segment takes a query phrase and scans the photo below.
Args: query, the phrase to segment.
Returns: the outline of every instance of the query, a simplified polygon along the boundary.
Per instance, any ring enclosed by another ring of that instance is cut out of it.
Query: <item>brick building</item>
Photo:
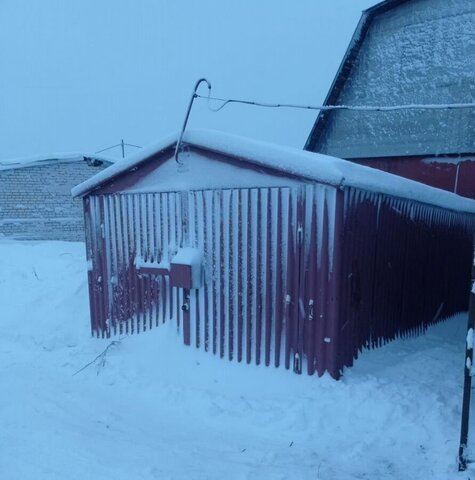
[[[14,239],[83,241],[84,235],[83,216],[81,202],[71,197],[71,188],[92,176],[112,163],[109,159],[88,156],[80,154],[64,154],[60,155],[11,160],[0,160],[0,236]]]

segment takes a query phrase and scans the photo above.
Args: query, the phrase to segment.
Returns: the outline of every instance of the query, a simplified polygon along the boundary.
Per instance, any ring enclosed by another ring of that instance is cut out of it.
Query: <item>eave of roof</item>
[[[67,153],[59,153],[9,159],[0,160],[0,170],[7,170],[32,167],[42,166],[60,163],[71,163],[83,161],[100,164],[105,163],[112,165],[115,161],[115,160],[105,156],[93,154],[88,154],[73,152]]]
[[[401,4],[406,3],[411,0],[385,0],[378,3],[373,6],[366,9],[363,12],[371,15],[385,12]]]

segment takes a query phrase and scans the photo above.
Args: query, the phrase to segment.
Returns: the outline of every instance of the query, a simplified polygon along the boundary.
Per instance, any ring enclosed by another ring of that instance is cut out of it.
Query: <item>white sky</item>
[[[374,4],[376,0],[94,0],[0,0],[0,159],[64,151],[94,152],[121,140],[143,146],[181,127],[194,82],[203,75],[213,83],[213,95],[227,97],[309,104],[322,103],[363,9]],[[215,114],[208,111],[203,101],[195,101],[189,125],[194,128],[211,128],[302,148],[316,116],[316,112],[260,109],[235,105]]]

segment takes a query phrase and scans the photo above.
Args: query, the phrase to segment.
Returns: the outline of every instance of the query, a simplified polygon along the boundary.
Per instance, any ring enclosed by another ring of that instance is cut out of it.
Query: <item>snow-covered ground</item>
[[[101,340],[90,338],[84,244],[59,242],[27,243],[1,241],[0,250],[0,478],[4,480],[79,479],[313,479],[466,479],[475,472],[457,474],[456,461],[459,433],[466,319],[462,315],[434,328],[422,337],[393,343],[381,349],[365,353],[339,382],[324,378],[302,376],[271,368],[232,364],[184,345],[172,324],[138,336]],[[80,370],[99,355],[99,360]]]

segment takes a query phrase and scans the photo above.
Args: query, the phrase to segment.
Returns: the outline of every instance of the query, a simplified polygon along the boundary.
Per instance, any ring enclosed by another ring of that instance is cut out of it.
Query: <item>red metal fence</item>
[[[314,184],[300,187],[252,188],[169,193],[90,195],[84,199],[85,207],[92,333],[102,337],[120,333],[138,333],[172,319],[183,333],[184,342],[233,360],[279,366],[321,375],[326,369],[335,377],[357,357],[362,348],[377,346],[398,336],[420,332],[430,324],[466,308],[475,224],[473,216],[374,193]],[[169,275],[144,274],[139,265],[150,263],[162,266],[165,272],[178,247],[197,247],[203,254],[203,287],[192,291],[171,286]]]

